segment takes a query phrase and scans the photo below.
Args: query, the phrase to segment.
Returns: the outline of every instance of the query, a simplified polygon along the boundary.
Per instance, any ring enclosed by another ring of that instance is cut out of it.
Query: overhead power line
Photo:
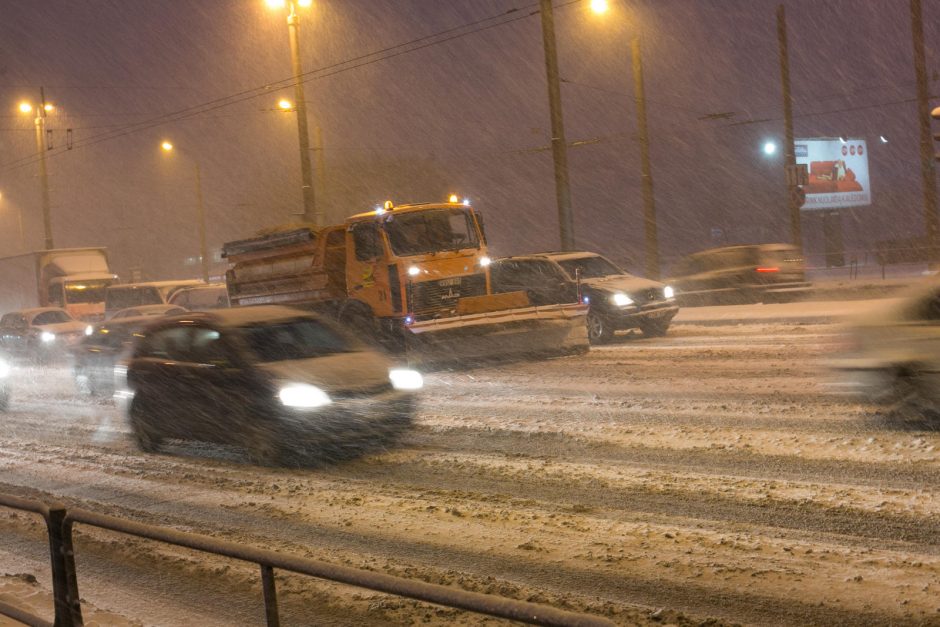
[[[538,14],[537,3],[510,9],[504,12],[371,52],[303,73],[302,83],[325,78],[387,60],[525,19]],[[74,148],[87,147],[167,124],[184,120],[262,96],[273,91],[293,86],[296,80],[292,77],[240,91],[229,95],[94,135],[74,142]],[[39,159],[35,155],[30,155],[0,165],[0,172],[12,171],[30,165]],[[560,9],[585,0],[569,0],[559,5]],[[50,157],[62,154],[63,150],[55,149],[47,153]]]

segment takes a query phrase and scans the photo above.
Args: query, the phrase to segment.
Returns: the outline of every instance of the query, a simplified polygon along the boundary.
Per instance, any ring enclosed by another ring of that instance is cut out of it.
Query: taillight
[[[779,272],[779,267],[758,267],[754,270],[759,273],[774,273]]]

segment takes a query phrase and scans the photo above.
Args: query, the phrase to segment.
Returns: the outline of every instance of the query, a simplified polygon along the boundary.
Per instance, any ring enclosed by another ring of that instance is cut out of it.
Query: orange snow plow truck
[[[457,202],[395,206],[387,201],[384,208],[350,217],[342,224],[328,227],[294,226],[270,231],[253,238],[226,243],[222,254],[231,264],[226,276],[232,306],[284,303],[329,314],[354,330],[357,334],[418,361],[446,361],[588,350],[585,320],[587,307],[580,303],[532,307],[525,292],[492,293],[486,244],[481,215],[466,204]]]

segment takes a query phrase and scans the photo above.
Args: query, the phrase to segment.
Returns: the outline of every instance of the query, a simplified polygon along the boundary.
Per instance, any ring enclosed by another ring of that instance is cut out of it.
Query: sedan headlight
[[[393,369],[389,371],[389,379],[394,389],[403,391],[408,390],[417,390],[423,388],[423,377],[420,372],[409,369]]]
[[[670,286],[665,286],[663,290],[663,294],[666,299],[669,299],[674,298],[675,293],[673,288]]]
[[[9,376],[11,372],[11,368],[9,364],[4,360],[0,358],[0,379],[5,378]]]
[[[56,335],[54,333],[47,331],[41,331],[40,338],[42,342],[48,343],[52,342],[56,339]]]
[[[613,304],[619,307],[624,307],[633,304],[633,300],[627,295],[623,293],[618,292],[611,296],[611,300]]]
[[[84,333],[87,337],[88,336],[92,335],[94,331],[93,325],[89,325],[85,327]]]
[[[302,409],[310,409],[325,406],[332,402],[328,394],[321,389],[313,385],[307,384],[294,383],[292,384],[287,384],[280,388],[278,396],[282,404],[287,407]]]

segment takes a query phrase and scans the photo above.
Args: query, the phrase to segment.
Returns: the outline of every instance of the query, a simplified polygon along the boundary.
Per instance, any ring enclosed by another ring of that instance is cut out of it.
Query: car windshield
[[[470,248],[479,248],[479,239],[475,225],[468,210],[457,208],[443,208],[441,209],[389,215],[385,222],[385,228],[392,250],[396,255],[403,256]]]
[[[69,322],[74,320],[64,311],[53,310],[40,313],[35,316],[32,321],[32,324],[36,326]]]
[[[571,277],[574,278],[579,268],[581,278],[599,278],[612,275],[625,274],[622,270],[606,259],[599,256],[584,257],[557,261]]]
[[[350,352],[354,349],[341,335],[318,320],[308,319],[299,319],[273,323],[243,327],[242,333],[252,353],[262,362],[271,362],[312,358],[337,353]]]
[[[110,284],[111,280],[97,280],[91,281],[70,282],[65,284],[65,294],[66,302],[71,304],[84,303],[100,303],[105,301],[106,289]]]
[[[163,303],[163,299],[157,289],[151,286],[143,287],[111,288],[107,290],[106,308],[110,310],[117,310],[151,304],[159,304]]]

